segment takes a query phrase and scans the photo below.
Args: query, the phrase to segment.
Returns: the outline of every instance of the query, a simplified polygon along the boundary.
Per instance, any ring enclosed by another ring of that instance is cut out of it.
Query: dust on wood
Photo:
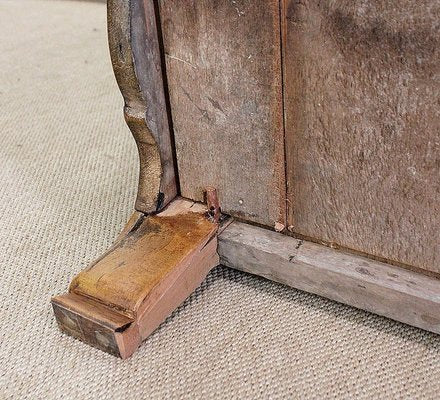
[[[409,0],[397,3],[381,0],[348,2],[338,0],[331,3],[309,0],[299,2],[288,0],[284,12],[284,61],[287,183],[289,204],[288,223],[290,229],[299,234],[396,262],[440,273],[440,117],[439,110],[440,74],[440,2]]]
[[[272,227],[277,223],[285,226],[284,143],[283,145],[279,5],[278,1],[222,0],[213,2],[208,0],[184,2],[183,1],[159,1],[160,14],[166,58],[167,75],[171,104],[181,190],[183,196],[199,201],[203,201],[203,189],[208,186],[216,186],[222,210],[226,213]]]
[[[316,294],[362,309],[440,334],[440,280],[377,261],[371,260],[358,255],[348,253],[303,240],[299,240],[265,229],[238,222],[233,222],[219,234],[219,252],[221,263],[227,266],[264,277],[302,290]]]

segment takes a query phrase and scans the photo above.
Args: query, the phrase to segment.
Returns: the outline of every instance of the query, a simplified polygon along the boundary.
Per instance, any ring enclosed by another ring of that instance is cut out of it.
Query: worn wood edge
[[[63,295],[55,296],[51,301],[56,320],[61,331],[90,345],[111,354],[125,359],[129,354],[133,353],[140,343],[140,338],[137,326],[133,320],[111,308],[85,297],[72,293],[68,293]]]
[[[180,305],[185,301],[188,296],[203,282],[210,270],[219,265],[220,261],[217,251],[217,238],[215,235],[201,250],[198,255],[193,255],[190,260],[167,277],[166,289],[162,293],[155,291],[159,296],[152,295],[145,299],[145,303],[140,305],[139,314],[139,320],[144,322],[139,323],[139,331],[142,341],[146,338]]]
[[[134,319],[128,317],[119,311],[81,295],[70,293],[53,297],[51,301],[59,329],[63,332],[92,346],[115,356],[125,359],[131,356],[143,341],[153,332],[171,315],[202,282],[210,271],[219,264],[219,257],[216,252],[217,246],[217,238],[215,237],[207,243],[200,257],[194,256],[174,273],[168,276],[161,282],[161,286],[165,286],[164,290],[154,290],[145,300],[145,304],[141,305],[139,316]]]
[[[136,210],[146,213],[157,212],[171,201],[177,195],[177,188],[174,155],[165,99],[157,25],[153,0],[108,0],[107,4],[108,38],[111,60],[116,80],[124,99],[124,116],[137,144],[140,162],[138,192],[135,205]]]
[[[182,260],[154,286],[136,306],[136,314],[128,315],[126,310],[77,291],[73,280],[68,293],[54,297],[51,301],[55,316],[60,330],[92,346],[111,354],[125,359],[132,355],[144,339],[149,336],[201,283],[212,268],[219,264],[219,257],[217,253],[217,225],[212,223],[213,229],[209,235],[198,242]],[[186,199],[178,198],[167,206],[164,211],[156,216],[148,216],[135,211],[110,249],[89,266],[87,271],[113,251],[121,242],[128,235],[147,218],[176,217],[192,212],[203,215],[206,211],[206,206]]]
[[[220,234],[218,251],[221,264],[246,272],[261,276],[274,281],[393,319],[440,335],[440,280],[418,273],[356,255],[336,250],[311,242],[300,240],[261,228],[234,221]]]

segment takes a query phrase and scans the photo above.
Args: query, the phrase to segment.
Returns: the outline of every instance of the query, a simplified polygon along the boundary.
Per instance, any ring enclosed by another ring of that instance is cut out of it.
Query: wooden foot
[[[134,214],[113,246],[99,259],[88,268],[75,277],[70,286],[68,294],[54,297],[52,303],[58,324],[61,330],[93,346],[122,358],[128,358],[144,339],[158,327],[172,311],[186,299],[203,280],[211,269],[220,263],[217,251],[217,225],[206,211],[206,206],[188,200],[176,199],[162,213],[147,216],[138,212]]]

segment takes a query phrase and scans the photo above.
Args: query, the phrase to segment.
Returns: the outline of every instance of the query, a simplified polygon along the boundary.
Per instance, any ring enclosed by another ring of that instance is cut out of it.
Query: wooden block
[[[440,280],[356,255],[336,250],[310,242],[295,239],[281,234],[257,227],[237,222],[233,222],[219,234],[219,252],[221,264],[247,272],[340,302],[433,332],[440,333]]]
[[[440,116],[439,112],[440,72],[440,2],[428,0],[405,0],[398,2],[379,0],[365,2],[360,0],[323,2],[317,0],[285,1],[284,33],[285,41],[284,62],[287,179],[289,208],[288,223],[296,233],[430,271],[440,273]]]
[[[206,208],[202,205],[184,199],[176,199],[161,214],[146,216],[137,212],[135,219],[130,220],[124,236],[119,237],[112,248],[99,259],[75,278],[70,285],[69,294],[55,297],[52,302],[60,328],[67,333],[107,352],[125,358],[131,355],[142,341],[200,284],[210,270],[218,264],[217,245],[217,224],[208,220]]]
[[[281,60],[279,11],[279,2],[274,0],[199,1],[161,0],[159,5],[177,156],[181,192],[184,197],[202,201],[204,188],[211,185],[217,188],[223,212],[244,219],[273,227],[276,223],[285,224],[284,144],[283,140],[282,111]]]

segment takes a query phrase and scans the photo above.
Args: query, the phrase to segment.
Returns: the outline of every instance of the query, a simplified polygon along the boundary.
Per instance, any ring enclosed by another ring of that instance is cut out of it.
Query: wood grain
[[[159,9],[166,57],[167,76],[170,96],[181,192],[184,197],[203,201],[203,188],[210,186],[217,187],[221,207],[224,212],[251,221],[271,226],[277,223],[285,224],[285,196],[282,112],[279,7],[278,1],[248,0],[194,1],[161,0]]]
[[[233,222],[219,234],[219,252],[221,264],[257,275],[346,304],[400,321],[436,333],[440,333],[440,280],[356,255],[336,250],[310,242],[295,239],[275,232],[238,222]]]
[[[434,272],[440,272],[440,116],[439,109],[440,81],[440,2],[407,0],[397,3],[383,0],[322,2],[317,0],[294,1],[286,0],[285,5],[285,41],[284,62],[288,200],[290,205],[288,222],[292,230],[300,234]]]
[[[58,296],[52,299],[52,304],[55,316],[59,327],[61,331],[92,346],[102,350],[115,356],[122,357],[128,352],[132,352],[137,348],[139,335],[133,319],[127,317],[117,312],[111,308],[87,298],[70,293]]]
[[[176,196],[177,190],[172,142],[165,99],[161,63],[161,59],[154,4],[153,0],[108,0],[108,32],[110,52],[115,76],[125,101],[124,112],[125,118],[138,146],[140,162],[139,185],[135,208],[139,211],[147,213],[158,211]]]
[[[146,217],[142,215],[129,233],[96,262],[76,276],[72,282],[69,291],[79,295],[93,298],[102,303],[116,308],[129,317],[137,316],[139,306],[163,279],[167,275],[173,271],[194,249],[203,247],[214,235],[216,231],[216,225],[207,220],[202,212],[193,212],[189,209],[194,203],[189,201],[175,200],[181,207],[176,214],[169,215],[169,211]]]
[[[128,223],[124,232],[109,250],[88,268],[75,277],[70,286],[68,294],[55,297],[52,302],[59,326],[65,332],[95,347],[123,358],[129,357],[144,339],[158,327],[201,283],[209,271],[219,263],[217,251],[217,225],[209,220],[206,207],[188,200],[176,199],[159,214],[147,216],[136,212],[134,217]]]

